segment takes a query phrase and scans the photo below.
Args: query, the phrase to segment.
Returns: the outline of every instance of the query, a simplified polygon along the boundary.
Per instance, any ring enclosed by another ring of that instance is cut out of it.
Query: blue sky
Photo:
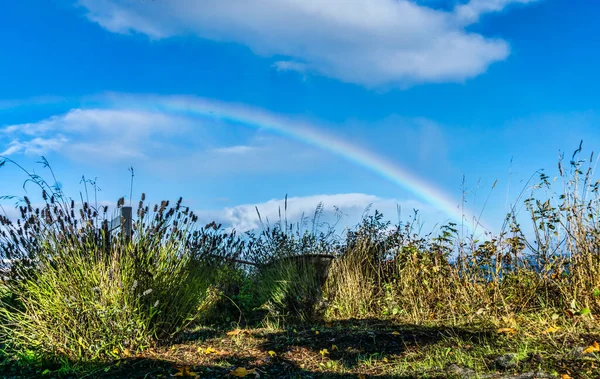
[[[354,224],[370,203],[396,222],[396,205],[400,205],[406,218],[416,206],[431,225],[451,218],[461,204],[463,176],[469,216],[482,214],[488,228],[496,231],[507,208],[534,172],[542,167],[555,176],[558,153],[573,151],[583,138],[586,154],[597,148],[600,124],[597,68],[600,55],[600,26],[595,20],[600,4],[559,0],[263,0],[259,1],[213,0],[25,0],[6,3],[0,17],[0,152],[31,170],[40,171],[39,156],[47,156],[66,191],[78,198],[81,176],[98,179],[101,200],[109,204],[129,194],[129,166],[135,169],[134,200],[143,191],[153,200],[183,198],[207,220],[212,218],[238,229],[256,228],[255,204],[274,220],[284,195],[290,196],[290,218],[297,218],[324,200],[329,217],[335,205],[347,215],[341,223]],[[22,174],[6,166],[0,173],[1,194],[22,195]]]

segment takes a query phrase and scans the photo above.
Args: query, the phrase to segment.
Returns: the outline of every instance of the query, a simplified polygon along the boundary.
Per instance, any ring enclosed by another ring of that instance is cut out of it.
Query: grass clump
[[[30,177],[43,191],[44,206],[35,208],[25,197],[20,219],[15,222],[5,217],[0,220],[3,226],[0,236],[2,256],[12,260],[9,277],[3,284],[3,297],[0,303],[0,339],[5,342],[4,350],[18,357],[35,356],[51,361],[63,360],[82,362],[122,357],[172,339],[188,325],[201,317],[216,299],[216,274],[220,268],[220,261],[211,258],[220,255],[224,236],[215,231],[216,227],[194,229],[197,217],[178,201],[173,208],[165,201],[151,211],[141,201],[138,208],[138,221],[134,224],[132,236],[108,234],[107,206],[99,209],[84,202],[79,209],[73,200],[68,200],[57,187],[50,186],[36,175]],[[119,208],[125,204],[122,198],[118,203]]]
[[[337,245],[333,227],[319,222],[323,207],[322,203],[318,206],[311,220],[304,217],[297,223],[289,223],[286,218],[287,210],[287,198],[284,207],[284,215],[273,225],[263,225],[263,230],[258,234],[248,233],[249,242],[246,254],[253,262],[254,269],[249,272],[249,278],[255,285],[256,299],[260,308],[267,312],[268,321],[280,325],[287,322],[314,322],[322,319],[327,305],[323,299],[323,292],[330,265],[335,256]]]

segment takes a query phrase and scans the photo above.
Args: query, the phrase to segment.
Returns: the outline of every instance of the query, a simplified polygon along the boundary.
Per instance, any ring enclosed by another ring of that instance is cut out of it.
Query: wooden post
[[[132,207],[128,206],[126,206],[121,208],[121,223],[123,235],[124,235],[126,240],[128,241],[131,239],[132,235]]]
[[[132,216],[132,207],[128,206],[123,206],[125,207],[120,208],[120,216],[112,220],[109,227],[109,233],[118,228],[121,227],[123,235],[126,240],[130,240],[132,235],[132,223],[133,225]]]

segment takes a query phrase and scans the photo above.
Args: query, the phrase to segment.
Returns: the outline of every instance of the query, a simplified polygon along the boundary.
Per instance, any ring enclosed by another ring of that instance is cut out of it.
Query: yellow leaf
[[[174,377],[198,377],[198,374],[190,370],[190,366],[184,366],[179,368],[178,367],[178,372],[172,375]]]
[[[217,353],[217,349],[216,351],[215,349],[211,347],[207,347],[204,351],[204,354],[208,355],[212,354]]]
[[[132,355],[129,349],[125,348],[124,348],[121,353],[121,356],[125,358],[128,358],[132,356]]]
[[[251,374],[254,374],[256,378],[260,377],[259,373],[254,369],[246,370],[248,369],[241,367],[239,367],[229,373],[231,376],[238,377],[245,377]]]
[[[384,361],[382,362],[389,363],[389,361],[387,357],[385,357],[381,360]]]
[[[268,351],[268,353],[271,357],[275,357],[277,356],[276,352],[272,351]]]
[[[560,327],[549,327],[544,333],[546,334],[555,333],[560,330]]]
[[[335,351],[339,349],[338,348],[336,345],[332,345],[331,350],[331,351]]]
[[[393,334],[391,335],[399,335],[401,334],[397,331],[395,331],[391,333]]]
[[[566,374],[562,374],[561,377],[561,379],[572,379],[570,375]]]
[[[499,334],[515,334],[518,332],[515,329],[511,328],[501,328],[497,330],[498,335]]]
[[[228,337],[229,336],[236,336],[238,335],[247,333],[247,331],[238,328],[232,331],[226,333]]]
[[[592,353],[600,351],[600,345],[599,343],[595,341],[592,345],[586,348],[583,353],[586,354]]]
[[[317,329],[315,332],[315,335],[319,335],[319,331]]]
[[[323,356],[327,355],[328,353],[329,355],[329,351],[326,349],[322,349],[319,353]]]

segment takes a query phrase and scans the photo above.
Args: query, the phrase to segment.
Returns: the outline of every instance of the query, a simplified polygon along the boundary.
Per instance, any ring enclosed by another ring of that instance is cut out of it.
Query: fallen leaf
[[[271,350],[272,351],[268,351],[268,353],[271,357],[275,357],[277,356],[276,352],[275,352]]]
[[[515,329],[511,328],[501,328],[497,330],[498,335],[499,334],[513,334],[513,335],[517,333],[517,331]]]
[[[178,372],[172,375],[174,377],[198,377],[198,374],[190,370],[190,366],[184,366],[179,368],[178,367]]]
[[[315,330],[315,335],[319,335],[319,331],[317,330]]]
[[[391,333],[393,334],[391,335],[399,335],[401,334],[397,331],[395,331]]]
[[[336,345],[332,345],[331,347],[331,351],[335,351],[339,349],[338,348]]]
[[[586,354],[588,354],[600,351],[600,345],[599,343],[595,341],[593,344],[586,348],[583,353]]]
[[[570,318],[574,318],[574,314],[573,312],[569,310],[566,310],[564,311],[566,316]]]
[[[243,330],[238,328],[239,329],[236,329],[226,333],[227,336],[236,336],[242,334],[247,334],[248,332],[247,330]]]
[[[572,379],[570,375],[566,374],[562,374],[561,377],[561,379]]]
[[[329,354],[329,351],[326,349],[322,349],[319,353],[324,357],[325,355]]]
[[[248,369],[241,367],[239,367],[229,373],[229,375],[236,377],[245,377],[251,374],[254,374],[256,378],[259,378],[260,376],[256,369],[252,369],[248,370]]]
[[[550,327],[543,333],[547,334],[554,333],[560,330],[560,327]]]
[[[215,349],[211,347],[206,347],[208,348],[204,349],[203,353],[207,355],[213,354],[217,353],[217,349],[216,351]],[[201,348],[198,349],[201,350]]]
[[[591,314],[591,310],[588,308],[584,308],[580,310],[579,313],[580,316],[590,315]]]

